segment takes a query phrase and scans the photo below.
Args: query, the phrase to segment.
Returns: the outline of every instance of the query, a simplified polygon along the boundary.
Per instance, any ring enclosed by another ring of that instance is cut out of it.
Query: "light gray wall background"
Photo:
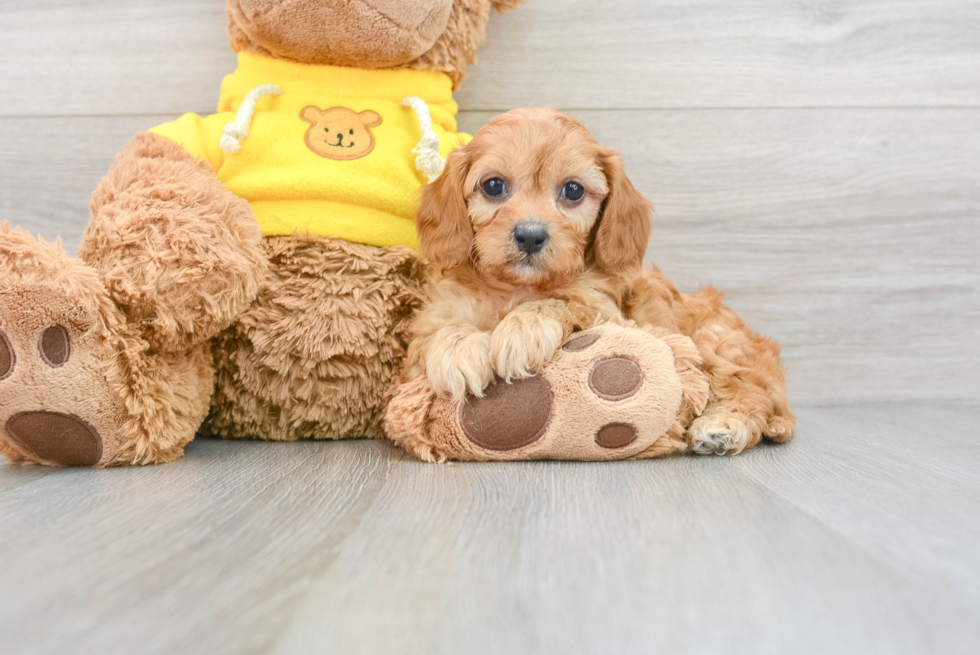
[[[603,141],[624,151],[629,175],[657,206],[657,223],[648,256],[687,291],[709,283],[726,290],[732,306],[754,327],[784,343],[791,397],[798,403],[850,403],[879,400],[976,399],[980,394],[978,331],[980,302],[980,2],[972,0],[725,1],[649,0],[530,0],[525,7],[493,19],[478,63],[458,94],[463,128],[474,131],[496,113],[513,107],[550,104],[573,113]],[[187,111],[213,112],[221,79],[236,63],[226,44],[224,12],[220,0],[141,1],[4,0],[0,5],[0,217],[75,248],[86,223],[89,193],[131,135]]]

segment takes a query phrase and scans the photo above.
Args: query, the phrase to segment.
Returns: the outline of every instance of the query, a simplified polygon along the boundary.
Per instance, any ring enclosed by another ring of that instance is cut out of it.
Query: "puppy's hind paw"
[[[793,438],[795,426],[795,418],[792,416],[776,416],[771,418],[764,432],[764,436],[777,443],[783,443]]]
[[[729,456],[736,455],[743,451],[749,444],[749,430],[746,424],[736,417],[729,415],[703,415],[692,423],[688,430],[691,440],[691,447],[694,452],[700,455],[708,455]]]

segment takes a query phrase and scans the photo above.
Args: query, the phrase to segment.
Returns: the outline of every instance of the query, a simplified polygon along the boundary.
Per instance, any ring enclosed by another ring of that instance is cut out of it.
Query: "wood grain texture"
[[[25,228],[50,240],[60,235],[68,251],[74,255],[90,217],[89,206],[92,193],[119,153],[134,134],[177,117],[173,115],[99,118],[0,118],[0,219]]]
[[[980,569],[976,426],[980,409],[950,405],[870,405],[845,409],[802,408],[799,439],[786,446],[766,446],[736,458],[696,458],[608,464],[548,463],[433,465],[413,461],[391,445],[378,442],[273,444],[198,440],[181,461],[166,466],[112,471],[19,469],[0,463],[0,480],[20,482],[0,489],[0,562],[0,622],[5,652],[31,654],[79,652],[126,653],[653,653],[974,653],[980,645]]]
[[[819,2],[788,2],[784,0],[710,1],[664,0],[622,0],[612,3],[583,0],[528,0],[527,5],[491,23],[477,72],[482,82],[461,88],[461,106],[474,109],[551,104],[568,108],[928,106],[961,105],[976,106],[980,100],[980,41],[974,37],[980,27],[980,4],[967,0],[908,2],[901,0],[862,0]]]
[[[491,20],[487,43],[458,98],[464,109],[501,110],[519,106],[551,104],[567,108],[926,106],[980,106],[980,4],[972,0],[863,0],[820,2],[752,1],[618,0],[613,4],[591,0],[529,0],[524,7]],[[170,0],[166,3],[124,0],[79,3],[68,0],[5,0],[0,7],[0,115],[104,115],[211,111],[216,103],[219,78],[235,65],[227,47],[222,0]]]
[[[223,0],[168,0],[164,3],[141,0],[103,0],[81,3],[70,0],[5,0],[0,6],[0,88],[3,92],[0,116],[54,116],[183,113],[189,111],[212,112],[217,104],[220,80],[235,67],[235,57],[227,46],[226,23]]]
[[[980,349],[975,336],[980,317],[980,116],[980,110],[806,110],[596,111],[574,112],[603,142],[623,150],[630,177],[657,205],[656,225],[648,257],[687,292],[709,283],[725,290],[732,305],[753,328],[783,343],[791,396],[797,402],[856,402],[864,400],[969,399],[980,396]],[[88,195],[130,136],[170,117],[138,117],[0,119],[0,217],[50,238],[61,235],[72,252],[88,220]],[[468,111],[460,117],[463,129],[476,130],[493,114]],[[75,135],[67,141],[60,129]]]

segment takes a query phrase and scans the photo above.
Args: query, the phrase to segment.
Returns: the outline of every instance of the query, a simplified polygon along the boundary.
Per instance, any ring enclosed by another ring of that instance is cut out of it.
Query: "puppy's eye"
[[[562,189],[562,197],[571,202],[577,202],[583,198],[585,191],[583,186],[575,182],[567,182]]]
[[[482,187],[486,196],[492,198],[497,198],[503,196],[506,190],[505,182],[500,178],[491,178],[483,183]]]
[[[354,130],[352,129],[350,129],[349,132],[350,135],[353,135],[354,134]]]

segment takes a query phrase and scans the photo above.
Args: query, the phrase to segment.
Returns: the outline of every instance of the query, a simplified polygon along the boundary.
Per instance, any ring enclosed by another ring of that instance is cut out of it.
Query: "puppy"
[[[750,331],[721,301],[721,293],[709,287],[696,294],[680,294],[656,267],[642,268],[650,233],[652,206],[625,176],[621,156],[599,144],[579,122],[552,109],[517,109],[497,117],[477,133],[468,145],[449,154],[442,177],[425,188],[416,220],[422,250],[435,269],[425,305],[414,317],[407,372],[414,376],[425,374],[436,394],[460,400],[468,393],[479,397],[496,376],[508,381],[533,375],[547,363],[571,333],[609,320],[626,319],[641,325],[654,325],[689,336],[699,348],[710,383],[709,404],[687,429],[692,449],[699,454],[736,454],[756,444],[764,436],[781,443],[793,436],[795,418],[787,404],[779,345]]]

